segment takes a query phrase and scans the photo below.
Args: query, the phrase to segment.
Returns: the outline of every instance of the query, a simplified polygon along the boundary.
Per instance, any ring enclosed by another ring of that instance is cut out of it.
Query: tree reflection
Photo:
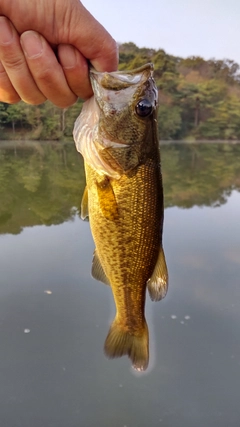
[[[240,144],[220,144],[211,143],[205,144],[170,144],[162,147],[162,163],[165,197],[165,207],[176,206],[184,208],[190,208],[195,205],[200,206],[210,206],[214,207],[226,203],[227,199],[231,193],[233,189],[240,190]]]
[[[6,233],[19,234],[24,227],[44,224],[48,225],[57,224],[74,219],[75,215],[80,213],[80,204],[85,182],[83,163],[81,156],[76,152],[74,143],[58,143],[43,143],[8,145],[0,145],[0,234]],[[176,206],[183,208],[190,208],[195,205],[216,207],[226,202],[233,189],[240,191],[240,144],[171,144],[161,145],[162,166],[165,198],[165,208]]]
[[[85,183],[82,157],[76,153],[74,144],[51,143],[38,144],[34,143],[34,145],[26,147],[20,145],[16,147],[7,147],[0,149],[0,233],[20,233],[23,227],[43,224],[47,225],[58,224],[70,219],[74,218],[73,207],[79,208],[81,196]]]

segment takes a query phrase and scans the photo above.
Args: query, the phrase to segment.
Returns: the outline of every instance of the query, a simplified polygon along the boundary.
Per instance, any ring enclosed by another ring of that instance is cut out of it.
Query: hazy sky
[[[232,59],[240,64],[240,0],[116,0],[83,0],[85,7],[93,14],[118,42],[125,42],[132,41],[140,47],[146,47],[158,49],[162,48],[168,53],[182,57],[193,56],[201,56],[206,59],[213,58],[220,59],[227,58]]]

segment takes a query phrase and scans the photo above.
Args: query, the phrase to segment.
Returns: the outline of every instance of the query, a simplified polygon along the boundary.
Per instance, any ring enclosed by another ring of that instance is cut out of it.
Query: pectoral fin
[[[168,272],[164,254],[163,248],[161,248],[159,254],[156,265],[154,269],[153,273],[150,279],[148,280],[147,285],[150,297],[153,301],[158,301],[165,297],[168,287]]]
[[[107,285],[110,285],[110,283],[104,271],[100,261],[96,249],[94,252],[92,266],[92,276],[97,280],[102,282]]]
[[[106,175],[101,182],[97,182],[97,188],[99,204],[101,211],[105,218],[110,220],[113,221],[117,219],[118,217],[118,208],[117,203],[110,179],[109,179]]]
[[[88,210],[88,190],[86,185],[83,195],[81,205],[81,219],[85,220],[89,215]]]

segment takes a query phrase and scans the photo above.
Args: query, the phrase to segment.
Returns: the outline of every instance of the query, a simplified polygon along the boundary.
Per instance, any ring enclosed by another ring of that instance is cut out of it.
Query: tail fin
[[[112,324],[105,342],[104,349],[106,356],[110,358],[115,358],[120,357],[124,355],[128,355],[132,362],[133,368],[139,371],[143,371],[147,369],[149,358],[149,348],[148,327],[146,321],[144,321],[144,327],[140,335],[139,332],[137,335],[124,330],[120,324],[115,319]]]

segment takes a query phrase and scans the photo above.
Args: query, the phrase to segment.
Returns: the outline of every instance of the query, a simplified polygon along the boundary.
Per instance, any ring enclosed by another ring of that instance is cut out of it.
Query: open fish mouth
[[[106,72],[99,72],[94,69],[90,68],[90,77],[93,88],[93,90],[96,89],[96,83],[101,86],[105,89],[116,91],[124,89],[137,84],[141,83],[146,80],[153,76],[153,70],[154,68],[152,63],[148,63],[133,70],[122,71]]]
[[[146,87],[148,87],[151,92],[155,86],[153,78],[153,63],[147,63],[145,65],[130,71],[100,72],[90,68],[90,78],[95,98],[101,108],[104,102],[114,105],[118,110],[131,100],[134,94],[136,95],[140,92],[146,92]],[[157,94],[155,89],[155,94],[150,98],[157,98]]]

